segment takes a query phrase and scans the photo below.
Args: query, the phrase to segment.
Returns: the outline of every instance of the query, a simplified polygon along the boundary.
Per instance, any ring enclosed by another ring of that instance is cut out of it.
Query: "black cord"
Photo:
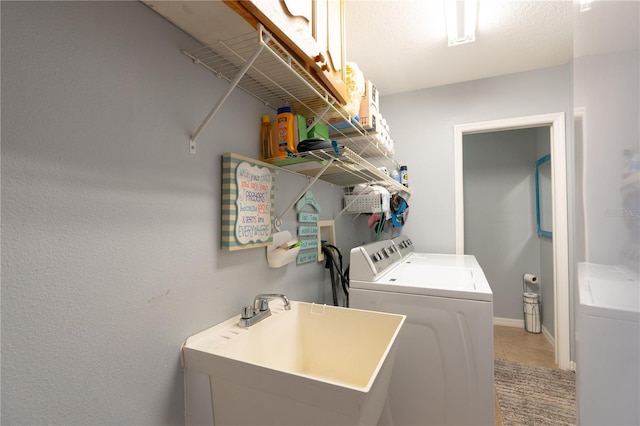
[[[336,280],[340,281],[344,295],[344,303],[345,307],[349,307],[349,292],[348,288],[349,284],[348,273],[348,267],[343,273],[342,268],[342,254],[338,248],[329,244],[322,244],[322,250],[326,257],[326,262],[325,266],[330,269],[332,284],[332,288],[334,299],[334,305],[338,307],[337,300],[337,287]],[[334,251],[338,254],[339,262],[335,259]],[[337,272],[337,277],[334,276]]]
[[[322,251],[325,255],[325,268],[329,269],[330,273],[332,294],[333,300],[333,305],[338,306],[336,277],[335,279],[334,266],[333,259],[328,248],[327,249],[324,244],[321,247]]]
[[[326,247],[334,249],[338,254],[339,256],[339,265],[335,262],[335,258],[332,258],[332,260],[338,269],[341,279],[347,283],[347,285],[349,281],[348,274],[343,273],[342,270],[342,255],[338,248],[332,245],[328,244],[323,244],[323,247]],[[347,269],[348,271],[348,266]]]
[[[337,285],[334,271],[332,262],[331,264],[330,262],[329,266],[331,281],[332,292],[333,298],[333,302],[334,306],[338,306],[337,289]]]

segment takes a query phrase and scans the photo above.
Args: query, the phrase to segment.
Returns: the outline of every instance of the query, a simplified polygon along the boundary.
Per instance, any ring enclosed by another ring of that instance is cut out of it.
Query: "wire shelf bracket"
[[[203,130],[207,127],[209,123],[221,107],[256,60],[266,45],[259,43],[255,52],[244,65],[240,70],[236,76],[230,83],[230,85],[214,106],[206,117],[190,138],[189,145],[189,150],[191,154],[196,154],[196,142]]]
[[[324,165],[316,174],[315,176],[309,179],[309,181],[296,197],[293,200],[290,204],[279,216],[274,219],[274,227],[277,232],[280,232],[280,228],[282,224],[282,219],[296,204],[307,192],[313,185],[324,173],[334,162],[335,158],[330,158]]]

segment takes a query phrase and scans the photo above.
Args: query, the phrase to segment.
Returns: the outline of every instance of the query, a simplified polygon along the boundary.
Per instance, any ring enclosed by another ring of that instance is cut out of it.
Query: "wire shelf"
[[[248,62],[259,48],[263,49],[238,83],[238,87],[273,109],[289,104],[296,113],[308,118],[318,119],[327,124],[332,120],[344,121],[352,124],[349,128],[333,132],[333,139],[346,146],[362,157],[380,157],[384,159],[384,167],[398,169],[399,165],[385,147],[376,140],[371,133],[359,126],[337,100],[278,42],[260,25],[257,31],[249,33],[183,53],[197,63],[208,69],[217,76],[230,82],[237,76],[244,64]]]
[[[265,160],[270,163],[287,170],[314,177],[321,173],[320,179],[343,187],[375,183],[387,188],[392,192],[411,192],[390,177],[380,169],[399,170],[399,165],[385,147],[371,134],[356,122],[323,85],[259,24],[258,30],[193,50],[182,52],[196,63],[203,66],[219,77],[231,83],[238,78],[237,87],[274,109],[289,104],[297,114],[329,124],[331,119],[353,123],[349,128],[332,132],[332,137],[343,147],[338,157],[332,149],[311,151],[297,154],[294,158]],[[322,168],[331,160],[332,164],[322,172]]]
[[[382,158],[372,158],[364,159],[346,147],[342,147],[338,157],[333,149],[323,149],[300,153],[296,157],[281,159],[274,158],[265,161],[281,168],[308,176],[316,176],[329,161],[334,161],[322,174],[321,180],[343,187],[349,187],[364,183],[369,185],[374,183],[386,188],[391,192],[409,192],[408,188],[393,180],[385,173],[379,169]]]
[[[347,120],[351,117],[327,90],[283,47],[260,25],[259,30],[223,41],[218,41],[215,45],[203,47],[184,53],[197,63],[207,68],[220,77],[230,82],[259,47],[263,48],[247,72],[238,83],[238,87],[274,109],[284,105],[291,105],[297,113],[309,118],[314,117],[336,118]]]

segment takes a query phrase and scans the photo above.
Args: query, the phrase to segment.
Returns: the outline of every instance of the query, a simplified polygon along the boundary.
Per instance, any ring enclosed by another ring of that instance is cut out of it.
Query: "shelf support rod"
[[[320,171],[312,178],[308,182],[300,193],[293,200],[283,213],[274,219],[274,227],[276,231],[280,232],[280,228],[282,224],[282,219],[295,205],[305,194],[322,175],[334,162],[335,158],[330,158]]]
[[[307,127],[306,131],[309,132],[326,114],[333,106],[333,102],[331,102],[331,103],[327,105],[325,109],[323,110],[319,116],[315,117],[314,118],[311,124]]]
[[[251,66],[265,47],[265,43],[260,43],[254,54],[252,56],[244,65],[233,80],[231,81],[229,86],[225,92],[211,110],[204,120],[196,130],[190,139],[190,145],[189,147],[191,155],[196,153],[196,141],[202,132],[227,99]]]

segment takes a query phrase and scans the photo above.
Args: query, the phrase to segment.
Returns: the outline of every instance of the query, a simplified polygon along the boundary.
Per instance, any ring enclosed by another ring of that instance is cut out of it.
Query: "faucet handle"
[[[252,306],[247,305],[243,305],[242,307],[241,318],[244,319],[249,319],[253,317],[254,315],[254,310]]]
[[[261,298],[258,300],[258,304],[257,309],[262,312],[263,311],[269,310],[269,300],[265,298]]]

